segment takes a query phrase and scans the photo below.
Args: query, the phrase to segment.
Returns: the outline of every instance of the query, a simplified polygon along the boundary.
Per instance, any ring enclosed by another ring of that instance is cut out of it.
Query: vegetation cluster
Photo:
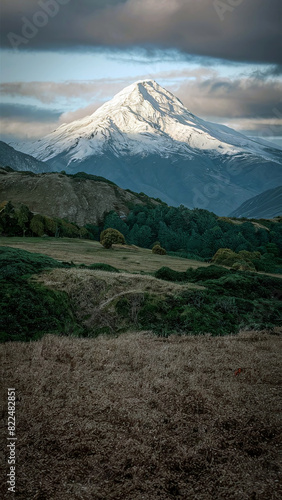
[[[76,321],[72,305],[66,294],[48,289],[32,280],[31,276],[40,272],[45,269],[60,268],[69,268],[72,264],[59,262],[49,257],[11,248],[0,247],[0,342],[13,341],[24,341],[35,340],[47,333],[68,334],[79,334],[83,331]]]
[[[139,320],[143,328],[151,329],[161,336],[167,336],[172,333],[191,334],[199,334],[208,333],[215,335],[235,334],[241,329],[255,329],[259,330],[265,328],[271,329],[282,324],[281,300],[282,294],[282,279],[252,273],[226,269],[222,267],[212,265],[208,267],[191,268],[184,272],[175,271],[169,268],[163,267],[154,274],[159,279],[175,282],[186,283],[195,283],[205,288],[199,291],[191,290],[184,290],[166,298],[147,295],[140,311]]]
[[[91,237],[86,228],[82,227],[82,228],[66,220],[58,218],[53,218],[38,214],[32,213],[27,206],[21,204],[16,207],[10,202],[3,202],[0,206],[0,235],[13,236],[24,236],[28,237],[35,236],[41,237],[45,235],[51,237],[85,238]]]

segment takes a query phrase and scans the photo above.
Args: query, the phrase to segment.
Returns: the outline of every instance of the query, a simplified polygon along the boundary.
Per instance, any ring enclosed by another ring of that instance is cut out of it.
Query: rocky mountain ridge
[[[0,168],[0,201],[10,201],[14,204],[26,204],[33,213],[39,213],[51,217],[57,217],[68,220],[80,226],[87,224],[96,225],[103,221],[106,214],[113,210],[123,216],[129,213],[129,206],[140,204],[144,205],[148,204],[157,205],[158,202],[145,196],[126,191],[105,179],[96,180],[84,175],[70,176],[60,173],[52,173],[34,174],[30,172],[18,172]]]

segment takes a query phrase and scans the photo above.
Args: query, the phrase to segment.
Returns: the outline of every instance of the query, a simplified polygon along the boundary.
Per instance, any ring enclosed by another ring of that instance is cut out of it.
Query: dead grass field
[[[106,250],[97,242],[88,240],[84,240],[63,238],[58,239],[52,238],[40,238],[0,237],[0,246],[6,246],[44,254],[61,261],[72,261],[76,264],[84,264],[89,265],[95,263],[103,263],[111,265],[119,269],[131,272],[154,272],[162,266],[166,266],[178,271],[184,271],[189,267],[207,266],[208,264],[194,260],[190,260],[168,256],[161,256],[153,254],[151,250],[135,247],[124,247],[116,245],[113,250]]]
[[[7,418],[7,387],[16,387],[17,459],[17,498],[21,500],[166,500],[175,499],[198,500],[279,500],[282,494],[279,454],[281,447],[281,338],[278,331],[274,334],[251,332],[229,337],[182,337],[158,338],[147,332],[125,334],[119,337],[100,337],[96,339],[73,339],[49,335],[34,343],[7,343],[0,346],[2,374],[2,419],[3,440],[2,464],[7,461],[5,429]],[[5,480],[1,484],[0,498],[7,499]],[[237,368],[242,368],[241,374],[235,375]]]

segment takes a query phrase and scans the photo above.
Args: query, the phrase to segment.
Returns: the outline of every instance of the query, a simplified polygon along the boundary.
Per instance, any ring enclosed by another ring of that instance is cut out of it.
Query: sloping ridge
[[[21,171],[30,171],[35,173],[46,172],[51,172],[53,169],[49,164],[39,160],[29,155],[16,150],[5,142],[0,141],[0,165],[4,167],[11,166],[14,170]]]
[[[282,216],[282,186],[266,191],[248,200],[244,203],[236,210],[229,215],[232,217],[262,218],[270,219],[278,216]]]
[[[107,213],[113,210],[121,215],[129,213],[129,205],[146,204],[158,205],[155,200],[123,190],[105,179],[94,179],[84,174],[78,174],[73,176],[57,173],[34,174],[30,172],[21,172],[9,171],[0,168],[0,201],[10,201],[14,204],[26,204],[32,212],[42,214],[51,217],[59,217],[82,226],[88,223],[95,225],[99,224]]]

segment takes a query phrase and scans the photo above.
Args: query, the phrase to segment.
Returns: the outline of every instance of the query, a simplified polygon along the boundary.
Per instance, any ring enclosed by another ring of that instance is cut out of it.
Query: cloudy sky
[[[282,145],[282,37],[281,32],[282,4],[280,0],[1,0],[1,82],[0,89],[1,139],[10,142],[41,138],[59,125],[90,114],[124,87],[137,80],[151,78],[177,95],[191,112],[203,118],[225,124],[252,136],[258,136]]]

